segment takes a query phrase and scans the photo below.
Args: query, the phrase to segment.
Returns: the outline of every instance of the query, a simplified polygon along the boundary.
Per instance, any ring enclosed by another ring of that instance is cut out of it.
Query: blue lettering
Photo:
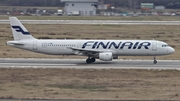
[[[144,42],[142,43],[138,46],[138,49],[140,49],[144,46],[145,49],[150,49],[147,47],[151,45],[152,44],[148,42]]]
[[[121,49],[122,49],[126,46],[129,46],[128,49],[132,49],[130,48],[134,45],[133,44],[132,42],[125,42],[125,44],[124,42],[120,48]],[[129,45],[126,45],[127,44]]]
[[[97,47],[97,49],[98,49],[100,45],[101,45],[105,50],[110,42],[107,42],[106,46],[103,42],[100,42]]]
[[[133,49],[136,49],[139,43],[140,42],[136,42],[134,46],[133,45]]]
[[[118,49],[120,47],[121,43],[120,41],[118,45],[117,46],[115,42],[112,42],[109,46],[109,50],[112,46],[113,45],[115,49]]]
[[[98,42],[95,42],[93,45],[92,49],[96,49],[94,48],[97,46]]]
[[[96,41],[97,42],[91,41],[87,41],[89,42],[85,42],[82,46],[82,48],[86,48],[88,46],[92,46],[92,49],[96,49],[95,48],[97,49],[101,47],[104,49],[108,49],[106,48],[111,49],[111,48],[120,49],[125,49],[123,48],[127,46],[127,49],[141,49],[143,46],[145,49],[149,49],[149,46],[152,44],[148,42],[141,42],[143,43],[137,42],[136,41],[133,45],[133,42],[126,42],[122,43],[122,42],[117,43],[113,42],[109,42],[105,43]]]
[[[94,43],[94,41],[89,41],[85,43],[82,45],[82,48],[85,48],[87,46],[91,46],[91,45],[87,43]]]

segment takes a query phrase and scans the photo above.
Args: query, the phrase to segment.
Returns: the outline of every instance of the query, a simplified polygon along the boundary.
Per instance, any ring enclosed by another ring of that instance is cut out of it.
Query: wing
[[[66,47],[73,50],[76,55],[80,55],[91,56],[97,56],[99,53],[106,52],[108,51],[106,50],[107,51],[101,50],[87,49],[78,48],[72,47],[71,47]]]

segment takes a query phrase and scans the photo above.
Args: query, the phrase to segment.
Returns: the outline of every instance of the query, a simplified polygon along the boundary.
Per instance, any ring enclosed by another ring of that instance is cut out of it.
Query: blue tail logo
[[[20,26],[12,26],[12,28],[13,28],[18,32],[20,32],[24,35],[30,35],[30,33],[29,32],[25,32]]]

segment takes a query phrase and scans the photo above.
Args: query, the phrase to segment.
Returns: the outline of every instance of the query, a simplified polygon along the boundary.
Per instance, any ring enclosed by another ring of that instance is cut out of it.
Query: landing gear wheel
[[[86,61],[87,65],[88,64],[92,63],[91,59],[88,58]]]
[[[91,58],[91,62],[93,63],[97,60],[95,58]]]
[[[156,64],[157,64],[157,61],[155,56],[154,59],[153,63]]]
[[[87,64],[93,63],[97,60],[93,57],[91,59],[89,56],[88,59],[86,61]]]
[[[157,61],[156,60],[152,61],[155,63],[153,64],[157,64]]]

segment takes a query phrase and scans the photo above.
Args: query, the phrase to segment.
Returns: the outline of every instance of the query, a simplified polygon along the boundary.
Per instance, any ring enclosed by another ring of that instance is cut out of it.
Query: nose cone
[[[175,52],[175,49],[171,47],[170,46],[169,53],[170,54],[171,54]]]

